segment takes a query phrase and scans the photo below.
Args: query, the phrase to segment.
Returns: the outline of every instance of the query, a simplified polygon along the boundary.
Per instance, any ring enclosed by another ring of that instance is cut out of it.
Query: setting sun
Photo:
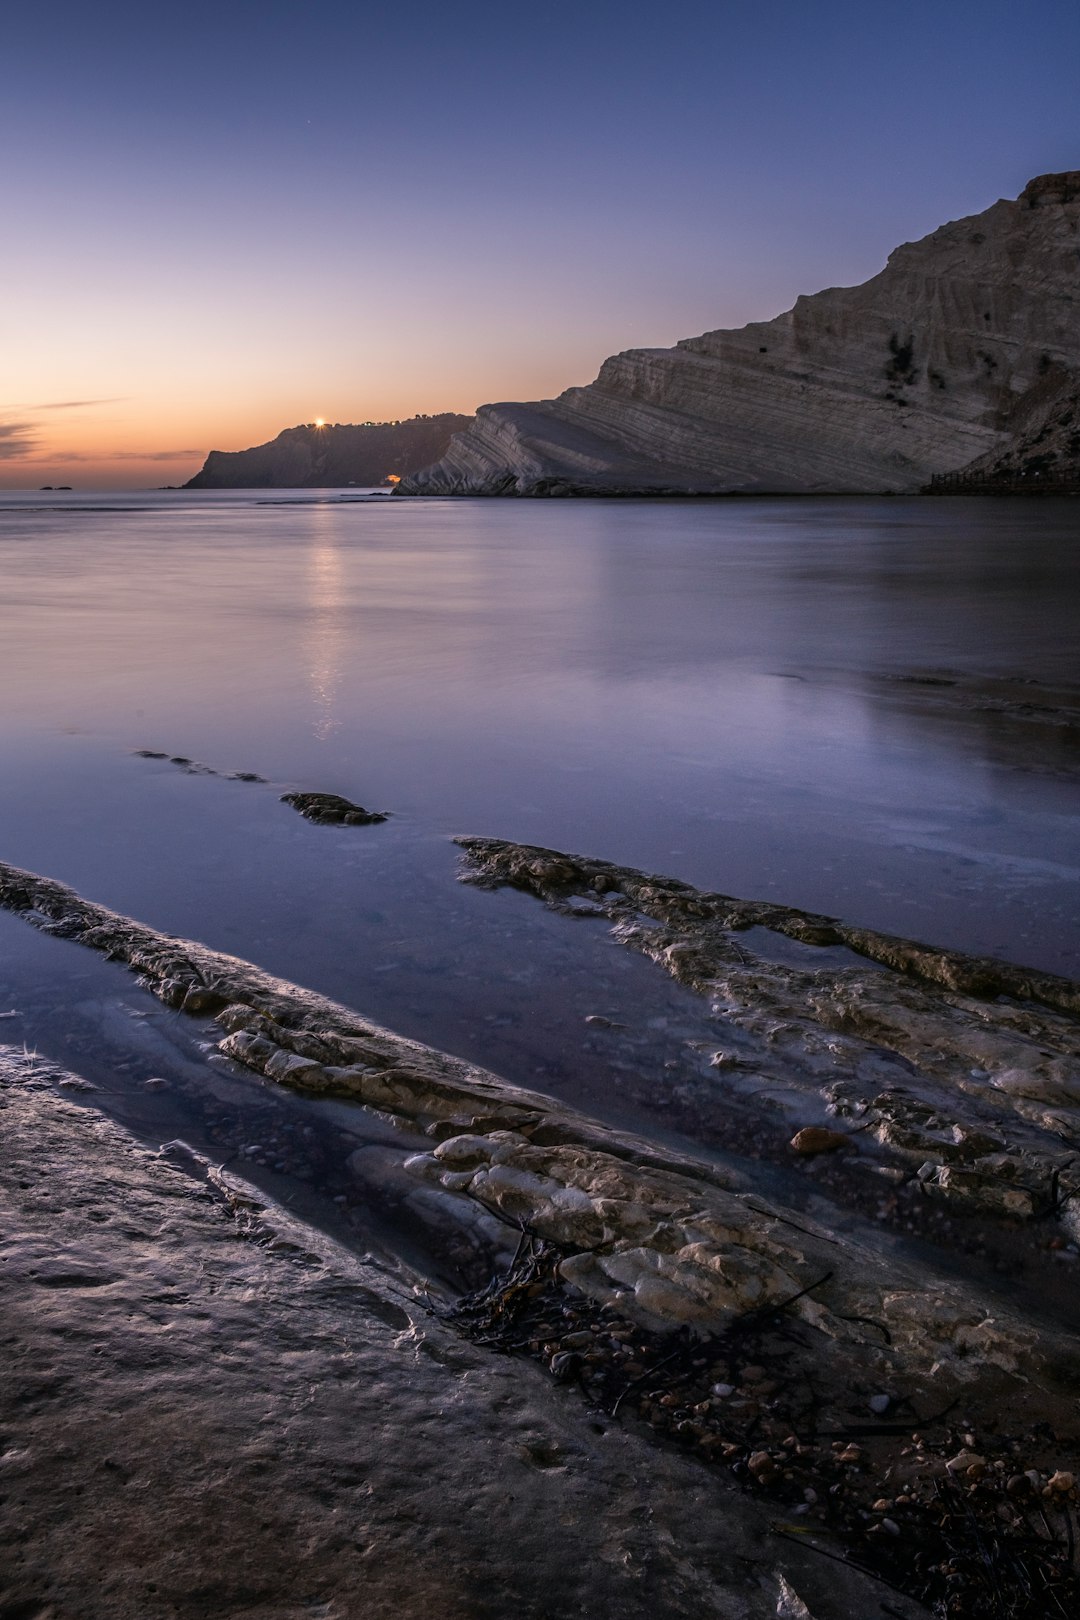
[[[315,423],[316,428],[323,428],[326,424],[325,419],[321,418],[316,418]]]

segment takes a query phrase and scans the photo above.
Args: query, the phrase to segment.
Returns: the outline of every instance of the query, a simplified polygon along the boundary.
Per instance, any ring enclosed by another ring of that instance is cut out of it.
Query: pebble
[[[883,1415],[888,1411],[892,1403],[892,1397],[885,1393],[872,1396],[867,1401],[868,1408],[877,1415]]]
[[[160,1077],[151,1077],[142,1082],[143,1088],[149,1091],[157,1091],[170,1089],[169,1083],[167,1079]]]
[[[734,1392],[734,1386],[730,1383],[717,1383],[712,1386],[712,1394],[721,1399],[725,1399],[731,1396]]]
[[[814,1155],[834,1151],[848,1144],[848,1137],[844,1134],[817,1126],[808,1126],[799,1130],[791,1140],[789,1145],[797,1153],[804,1155]]]
[[[964,1473],[971,1477],[976,1477],[970,1473],[972,1469],[984,1470],[986,1465],[986,1459],[971,1449],[964,1449],[951,1459],[947,1460],[945,1466],[948,1473],[953,1474]]]
[[[1066,1471],[1056,1471],[1051,1477],[1047,1486],[1047,1490],[1054,1493],[1063,1493],[1071,1491],[1076,1483],[1073,1473]]]

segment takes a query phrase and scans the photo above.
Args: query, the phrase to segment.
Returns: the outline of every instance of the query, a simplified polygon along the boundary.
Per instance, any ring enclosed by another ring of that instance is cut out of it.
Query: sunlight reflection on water
[[[1075,729],[1038,712],[1046,694],[1034,687],[1026,719],[982,700],[976,676],[1078,682],[1076,502],[871,501],[559,502],[349,500],[327,494],[175,493],[103,498],[0,499],[0,672],[5,779],[0,856],[96,886],[97,897],[156,913],[162,926],[221,928],[237,950],[293,958],[297,916],[318,888],[324,927],[295,976],[334,978],[340,955],[362,953],[362,910],[334,834],[299,826],[271,801],[131,765],[126,750],[149,746],[292,785],[336,791],[396,813],[351,854],[409,934],[435,926],[418,872],[425,841],[471,830],[592,852],[733,893],[779,899],[938,941],[1077,972],[1080,902]],[[958,706],[946,687],[903,683],[943,672],[975,683],[973,702]]]

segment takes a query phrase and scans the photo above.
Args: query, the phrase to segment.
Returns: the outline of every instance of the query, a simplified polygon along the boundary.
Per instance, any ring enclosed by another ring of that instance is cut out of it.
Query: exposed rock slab
[[[608,916],[619,941],[650,956],[678,979],[710,997],[724,1031],[754,1044],[716,1053],[715,1065],[735,1078],[744,1067],[757,1083],[770,1073],[797,1101],[817,1094],[834,1122],[843,1122],[866,1143],[875,1141],[934,1198],[1010,1219],[1035,1219],[1058,1211],[1075,1224],[1080,1172],[1080,986],[1055,976],[935,948],[791,908],[703,892],[676,880],[554,851],[489,839],[464,838],[472,881],[491,886],[510,884],[573,916],[586,896],[594,913]],[[777,960],[750,930],[766,930],[812,947],[798,966]],[[841,946],[888,970],[806,959]]]
[[[783,1448],[789,1443],[775,1426],[810,1398],[814,1439],[805,1455],[820,1454],[822,1418],[848,1431],[852,1404],[871,1413],[868,1429],[875,1478],[887,1479],[903,1462],[901,1435],[909,1434],[907,1424],[881,1426],[869,1401],[885,1391],[890,1405],[933,1422],[932,1414],[962,1409],[973,1433],[984,1434],[996,1468],[1008,1469],[1025,1436],[1040,1435],[1052,1442],[1054,1456],[1036,1458],[1037,1489],[1050,1492],[1055,1515],[1071,1512],[1075,1456],[1080,1448],[1075,1415],[1077,1373],[1073,1340],[1045,1313],[1026,1317],[1006,1289],[964,1277],[902,1250],[869,1223],[848,1217],[838,1224],[822,1219],[821,1212],[764,1195],[752,1176],[722,1158],[706,1160],[658,1147],[588,1119],[544,1096],[511,1085],[497,1076],[379,1028],[349,1010],[196,943],[172,939],[78,897],[60,884],[0,865],[0,902],[48,931],[81,942],[128,963],[165,1002],[195,1014],[213,1014],[226,1032],[220,1051],[276,1083],[311,1092],[343,1095],[425,1137],[432,1145],[406,1159],[403,1173],[415,1181],[420,1199],[435,1199],[435,1218],[469,1231],[495,1218],[553,1249],[558,1257],[550,1295],[556,1315],[585,1321],[603,1320],[614,1330],[621,1319],[640,1344],[660,1343],[670,1334],[685,1358],[687,1346],[699,1341],[705,1358],[739,1342],[760,1344],[790,1392],[769,1406],[756,1451],[699,1422],[702,1455],[713,1461],[727,1459],[726,1450],[713,1455],[717,1442],[730,1445],[751,1489],[800,1480],[799,1468],[784,1469]],[[716,987],[716,967],[737,968],[729,1003],[748,1028],[776,1038],[782,1059],[796,1067],[817,1055],[819,1081],[826,1080],[837,1123],[847,1129],[853,1118],[871,1127],[888,1150],[940,1156],[925,1160],[945,1197],[972,1187],[994,1218],[1013,1221],[1039,1213],[987,1195],[986,1190],[1024,1191],[1016,1163],[1026,1175],[1044,1146],[1040,1110],[1072,1107],[1071,1081],[1064,1061],[1051,1071],[1030,1064],[1033,1037],[1052,1066],[1075,1035],[1075,1021],[1066,1012],[995,1001],[989,1028],[992,1065],[1015,1047],[1024,1053],[1013,1070],[972,1075],[952,1111],[953,1136],[946,1135],[950,1120],[936,1117],[923,1097],[952,1077],[951,1058],[968,1041],[981,1039],[972,995],[938,988],[939,974],[952,981],[976,970],[969,960],[868,934],[863,944],[884,954],[900,950],[911,973],[867,971],[877,985],[848,979],[838,988],[836,970],[794,979],[782,973],[771,979],[730,941],[715,919],[725,907],[746,925],[759,908],[721,896],[702,895],[683,884],[548,851],[481,840],[465,840],[483,882],[514,880],[574,915],[581,915],[577,897],[589,894],[591,911],[608,907],[628,943],[644,949],[691,982]],[[868,1031],[875,1042],[913,1041],[927,1066],[915,1107],[903,1088],[882,1090],[869,1111],[857,1091],[864,1078],[856,1063],[846,1066],[847,1053],[858,1051]],[[304,1255],[325,1255],[318,1239],[302,1239],[244,1185],[197,1161],[194,1169],[251,1241],[298,1246]],[[106,1247],[93,1253],[54,1254],[47,1269],[57,1288],[79,1288],[103,1299],[118,1277],[108,1266]],[[653,1601],[652,1613],[679,1615],[714,1611],[702,1606],[700,1573],[681,1545],[676,1556],[691,1585],[670,1587],[664,1600]],[[1000,1141],[991,1141],[968,1127],[964,1110],[970,1097],[983,1107],[989,1073],[1004,1098],[998,1122]],[[785,921],[789,934],[834,950],[830,921],[775,907],[775,922]],[[1068,1166],[1047,1159],[1046,1216],[1056,1220],[1076,1193]],[[816,1053],[803,1032],[817,1018],[826,1031],[833,1014],[846,1021],[855,1008],[852,1037],[834,1036]],[[710,1575],[709,1597],[717,1614],[753,1615],[783,1611],[731,1605],[725,1578]],[[1023,1134],[1030,1122],[1021,1107],[1029,1082],[1059,1086],[1062,1095],[1036,1098],[1036,1141]],[[550,1365],[557,1378],[565,1375],[564,1355],[577,1356],[576,1335],[555,1333]],[[268,1363],[282,1349],[272,1334],[253,1362],[265,1411]],[[385,1324],[385,1295],[368,1275],[362,1304]],[[477,1601],[474,1587],[465,1587],[460,1613],[507,1613],[503,1592],[488,1612]],[[416,1348],[417,1317],[407,1312],[390,1320],[410,1349]],[[375,1393],[392,1414],[396,1434],[407,1428],[403,1408],[373,1383]],[[301,1613],[258,1606],[265,1594],[256,1582],[243,1596],[254,1614]],[[687,1398],[700,1378],[691,1348],[688,1377],[670,1397],[677,1403]],[[1068,986],[1043,976],[1038,983],[1045,999],[1068,1002]],[[265,1302],[271,1295],[270,1282],[245,1278],[244,1299]],[[31,1205],[55,1228],[55,1203],[33,1198],[33,1182],[23,1174]],[[323,1458],[323,1437],[300,1427],[306,1459]],[[631,1603],[609,1608],[606,1595],[585,1610],[601,1616],[638,1613]],[[913,1470],[932,1490],[933,1468],[944,1464],[942,1453],[932,1453]],[[862,1467],[859,1447],[822,1463],[826,1469]],[[459,1490],[458,1479],[436,1469],[430,1475],[444,1496]],[[516,1611],[541,1615],[551,1610],[527,1607],[520,1584],[510,1590]],[[239,1336],[237,1356],[243,1360],[255,1330],[250,1322]],[[834,1609],[818,1600],[822,1614],[876,1613],[873,1607]],[[338,1499],[323,1470],[319,1474],[322,1504]],[[338,1537],[331,1542],[349,1568],[353,1544]],[[881,1534],[891,1535],[877,1503],[867,1506]],[[230,1498],[251,1502],[246,1476],[242,1490],[229,1480]],[[321,1532],[313,1525],[304,1546],[321,1554]],[[759,1552],[745,1568],[762,1590]],[[445,1405],[439,1408],[438,1444],[446,1446]],[[776,1603],[775,1568],[769,1565],[768,1602]],[[73,1177],[84,1172],[76,1154],[65,1152]],[[425,1497],[418,1513],[425,1524],[436,1509]],[[761,1374],[739,1364],[738,1377],[744,1384]],[[205,1381],[205,1332],[200,1326],[201,1373]],[[303,1359],[298,1364],[310,1391],[313,1372]],[[909,1001],[896,992],[904,985],[924,999]],[[161,1226],[149,1233],[157,1253],[161,1253]],[[750,1390],[750,1413],[762,1412],[759,1396]],[[381,1343],[370,1364],[371,1374],[387,1347]],[[24,1541],[37,1542],[38,1529],[25,1528]],[[441,1549],[444,1543],[428,1535],[423,1546]],[[153,1435],[154,1451],[165,1454],[160,1433]],[[363,1421],[358,1411],[347,1416],[346,1427]],[[388,1612],[414,1612],[405,1600]],[[355,1343],[339,1325],[338,1330],[351,1352]],[[732,1545],[726,1526],[720,1541],[728,1550]],[[441,1349],[424,1352],[449,1364]],[[191,1236],[184,1229],[182,1247],[188,1254]],[[390,1551],[413,1543],[398,1537]],[[306,1323],[298,1338],[306,1344],[310,1326]],[[466,1410],[455,1396],[454,1416]],[[682,1419],[695,1434],[695,1416]],[[191,1297],[187,1276],[178,1287]],[[366,1536],[359,1538],[368,1553],[373,1545]],[[551,1456],[546,1440],[537,1455]],[[1018,1083],[1001,1084],[1010,1071]],[[80,1110],[77,1119],[89,1121],[93,1116]],[[504,1558],[501,1570],[518,1567]],[[964,1467],[986,1468],[985,1460]],[[410,1381],[410,1399],[419,1386]],[[160,1472],[150,1480],[154,1493]]]
[[[617,1620],[775,1620],[776,1615],[915,1620],[924,1611],[871,1579],[772,1533],[769,1514],[694,1461],[589,1415],[574,1393],[556,1391],[536,1368],[491,1356],[432,1318],[400,1278],[306,1228],[242,1181],[142,1148],[114,1124],[56,1089],[77,1078],[0,1050],[0,1433],[4,1557],[0,1564],[0,1611],[23,1620],[187,1620],[211,1614],[282,1620],[447,1616],[449,1620],[547,1620],[554,1612]]]
[[[881,273],[859,287],[829,289],[805,298],[774,320],[684,340],[672,349],[631,350],[606,360],[595,382],[544,402],[486,404],[436,463],[402,480],[399,493],[512,495],[916,492],[935,475],[1005,454],[1015,438],[1041,431],[1034,422],[1080,382],[1080,305],[1077,301],[1080,171],[1034,179],[1016,201],[1005,200],[896,250]]]
[[[127,961],[162,999],[189,1012],[214,1014],[227,1031],[220,1050],[277,1083],[316,1093],[341,1094],[428,1133],[433,1150],[413,1156],[407,1168],[447,1197],[443,1212],[489,1210],[565,1249],[564,1278],[600,1303],[611,1303],[655,1328],[691,1323],[709,1332],[749,1311],[785,1309],[812,1331],[823,1369],[860,1364],[868,1375],[962,1387],[988,1371],[1053,1393],[1069,1377],[1064,1343],[1051,1329],[1037,1333],[1004,1301],[905,1261],[870,1228],[841,1234],[761,1196],[735,1167],[689,1157],[616,1131],[490,1073],[385,1031],[334,1003],[197,944],[170,939],[73,895],[64,885],[0,866],[0,902],[43,927]],[[995,1156],[991,1182],[1011,1187],[1007,1145],[966,1139],[936,1161],[946,1193],[962,1178],[972,1154],[984,1178],[987,1152]],[[942,1134],[934,1122],[905,1104],[900,1128],[933,1142]],[[1066,1168],[1047,1158],[1046,1197],[1060,1201],[1073,1189]],[[566,858],[534,851],[549,865],[558,859],[564,888],[586,875]],[[1002,1089],[1002,1114],[1023,1119],[1023,1082],[1016,1094]],[[865,1014],[877,1027],[891,1008],[887,997]],[[938,1039],[940,1032],[915,1024],[913,1040]],[[886,1107],[879,1105],[883,1131],[892,1128]],[[920,1138],[917,1153],[933,1152]]]

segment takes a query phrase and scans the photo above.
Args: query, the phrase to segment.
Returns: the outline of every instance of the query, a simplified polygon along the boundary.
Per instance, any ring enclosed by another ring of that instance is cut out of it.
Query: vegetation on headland
[[[191,489],[243,488],[315,488],[391,484],[442,457],[453,435],[469,426],[473,418],[452,412],[433,415],[417,415],[409,419],[355,424],[313,422],[284,429],[273,441],[238,452],[210,451],[202,470],[183,487]]]

